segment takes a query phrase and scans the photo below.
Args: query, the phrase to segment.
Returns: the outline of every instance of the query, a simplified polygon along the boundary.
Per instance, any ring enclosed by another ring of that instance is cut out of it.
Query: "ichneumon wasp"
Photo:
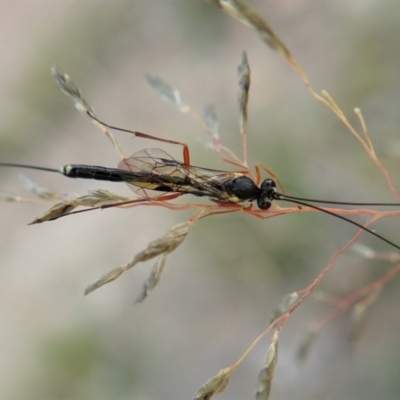
[[[292,196],[277,191],[277,185],[275,180],[269,178],[261,181],[260,167],[266,170],[275,177],[272,172],[260,165],[256,165],[256,175],[255,180],[248,176],[251,171],[223,171],[194,166],[190,165],[190,158],[188,146],[184,143],[160,138],[139,132],[118,128],[107,124],[97,119],[93,114],[90,117],[107,128],[128,132],[136,136],[149,139],[183,146],[183,162],[175,160],[163,150],[155,148],[143,149],[120,161],[117,168],[76,164],[64,166],[58,169],[11,163],[0,163],[0,167],[12,167],[25,168],[58,173],[70,178],[78,178],[127,183],[133,190],[141,192],[143,197],[73,212],[66,213],[59,216],[64,216],[91,210],[130,205],[137,203],[150,202],[162,203],[172,209],[173,205],[165,202],[172,200],[185,194],[189,194],[200,197],[207,197],[219,206],[220,210],[214,211],[214,207],[209,208],[210,212],[206,215],[243,211],[261,218],[268,218],[268,214],[261,213],[270,209],[273,201],[287,201],[302,206],[308,207],[328,214],[346,221],[362,229],[394,247],[400,250],[400,246],[362,225],[327,209],[316,206],[310,203],[316,203],[359,206],[400,206],[400,203],[373,203],[330,201],[310,199]],[[163,193],[149,197],[148,190]],[[252,210],[252,204],[255,200],[257,204],[259,211]],[[249,201],[250,205],[242,204]],[[58,217],[48,219],[57,219]]]

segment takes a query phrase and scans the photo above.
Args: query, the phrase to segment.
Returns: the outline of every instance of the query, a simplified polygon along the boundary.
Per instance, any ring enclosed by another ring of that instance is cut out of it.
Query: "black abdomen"
[[[115,182],[121,182],[126,180],[121,176],[127,171],[122,171],[117,169],[101,167],[101,166],[74,165],[73,165],[66,165],[61,169],[61,173],[66,176],[72,178],[92,179],[99,180]]]

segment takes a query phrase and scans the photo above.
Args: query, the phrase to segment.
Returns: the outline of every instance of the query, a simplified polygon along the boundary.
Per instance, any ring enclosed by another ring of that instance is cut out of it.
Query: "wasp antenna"
[[[352,220],[335,213],[314,205],[301,201],[297,200],[297,198],[290,196],[283,195],[279,193],[276,193],[275,200],[281,200],[293,202],[300,205],[312,208],[327,214],[331,215],[354,225],[383,241],[397,249],[400,250],[400,246],[394,243],[380,235],[367,228],[360,224]],[[332,204],[350,204],[348,203],[342,203],[338,202]],[[358,204],[360,203],[355,203]]]
[[[60,170],[56,169],[43,167],[27,165],[22,164],[8,163],[0,163],[0,167],[5,167],[20,168],[24,168],[28,169],[44,171],[49,172],[63,173]]]
[[[276,193],[278,194],[280,199],[283,200],[285,199],[293,201],[297,200],[298,201],[303,201],[316,203],[327,204],[345,205],[356,206],[396,206],[400,207],[400,203],[376,203],[354,202],[345,202],[337,201],[321,200],[304,198],[286,195],[287,194]]]

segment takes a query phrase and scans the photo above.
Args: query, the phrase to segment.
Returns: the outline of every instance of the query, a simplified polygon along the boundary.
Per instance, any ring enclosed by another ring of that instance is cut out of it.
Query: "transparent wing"
[[[149,148],[138,151],[129,157],[121,161],[118,165],[118,169],[126,170],[137,173],[147,172],[153,174],[169,175],[177,172],[177,165],[181,164],[175,160],[167,153],[161,149],[153,148]]]
[[[174,176],[178,181],[185,179],[185,175],[181,173],[180,164],[176,161],[167,153],[161,149],[153,148],[149,148],[138,151],[129,157],[119,162],[118,169],[129,171],[137,176],[136,180],[131,180],[126,184],[134,191],[142,196],[149,197],[160,196],[160,189],[156,193],[147,191],[152,191],[164,184],[165,188],[165,192],[174,191],[173,183],[169,184],[168,179],[162,180],[163,176],[167,178]]]
[[[149,148],[138,151],[129,157],[121,161],[118,165],[119,169],[132,172],[136,178],[127,182],[131,189],[143,196],[149,197],[148,190],[157,190],[160,196],[160,191],[190,193],[200,196],[207,196],[225,200],[227,196],[222,187],[223,182],[228,179],[243,175],[243,173],[222,171],[186,165],[176,160],[163,150],[155,148]],[[151,193],[151,197],[155,195]]]

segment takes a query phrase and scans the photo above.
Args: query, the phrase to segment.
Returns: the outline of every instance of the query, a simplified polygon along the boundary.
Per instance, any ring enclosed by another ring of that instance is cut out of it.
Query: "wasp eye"
[[[258,194],[257,203],[258,207],[263,210],[269,209],[271,207],[271,203],[274,198],[275,190],[276,186],[275,182],[271,179],[265,179],[262,183],[260,187],[259,196]]]
[[[270,179],[265,179],[262,183],[260,188],[263,190],[267,190],[271,188],[275,188],[276,186],[276,184],[274,180]]]

